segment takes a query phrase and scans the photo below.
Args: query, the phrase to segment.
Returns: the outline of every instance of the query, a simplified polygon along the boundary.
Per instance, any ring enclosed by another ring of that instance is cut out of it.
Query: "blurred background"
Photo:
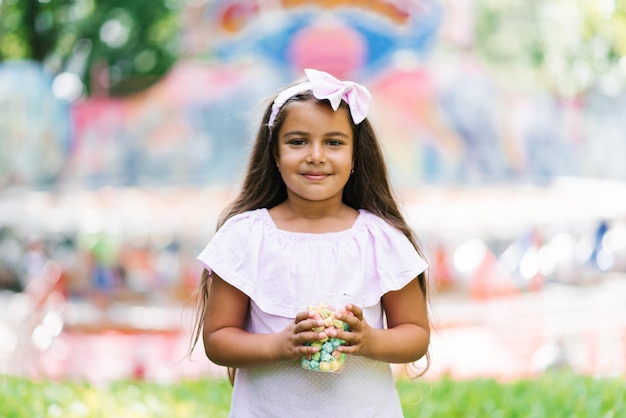
[[[508,379],[529,376],[562,366],[589,375],[625,375],[626,363],[626,0],[322,0],[0,0],[0,372],[35,378],[76,379],[99,383],[128,378],[167,382],[225,372],[207,361],[200,348],[185,360],[192,320],[188,299],[201,274],[195,258],[213,234],[220,211],[237,190],[247,159],[247,150],[268,98],[310,66],[365,84],[374,95],[370,117],[384,146],[393,184],[407,216],[419,236],[430,265],[431,301],[434,325],[431,367],[425,378],[487,376]]]

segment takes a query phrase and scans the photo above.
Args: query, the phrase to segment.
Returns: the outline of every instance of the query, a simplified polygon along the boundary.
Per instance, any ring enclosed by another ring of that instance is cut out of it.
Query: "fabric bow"
[[[311,84],[314,96],[319,99],[328,99],[335,112],[343,99],[349,106],[354,123],[358,124],[366,118],[371,100],[371,96],[368,90],[363,86],[351,81],[340,81],[328,73],[312,69],[305,69],[305,73]]]
[[[304,71],[309,81],[288,88],[279,94],[273,103],[272,110],[268,124],[271,130],[274,123],[276,115],[287,100],[295,95],[308,90],[312,90],[314,96],[318,99],[328,99],[333,110],[336,111],[343,100],[348,104],[353,122],[357,124],[361,123],[367,116],[371,99],[371,94],[365,87],[357,83],[350,81],[342,81],[325,72],[312,69],[305,69]]]

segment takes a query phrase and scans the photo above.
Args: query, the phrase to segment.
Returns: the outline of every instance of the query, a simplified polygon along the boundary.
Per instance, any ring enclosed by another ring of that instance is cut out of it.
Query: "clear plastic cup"
[[[344,340],[334,337],[327,336],[326,338],[305,343],[311,345],[319,347],[318,351],[312,355],[302,356],[301,361],[301,367],[305,369],[315,371],[337,373],[343,371],[347,354],[337,351],[337,347],[345,344]],[[345,310],[345,298],[329,298],[315,306],[308,306],[308,310],[324,321],[325,325],[322,327],[312,329],[318,332],[331,329],[348,330],[348,324],[334,317],[334,313],[340,310]]]

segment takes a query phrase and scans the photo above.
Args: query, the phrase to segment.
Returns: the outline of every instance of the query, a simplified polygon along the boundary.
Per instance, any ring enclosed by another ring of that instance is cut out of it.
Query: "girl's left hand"
[[[336,337],[346,341],[345,345],[339,346],[337,350],[344,353],[365,356],[369,355],[369,348],[371,345],[372,329],[363,316],[363,311],[360,307],[353,304],[346,304],[347,313],[343,312],[339,312],[335,313],[335,317],[345,322],[350,326],[349,331],[336,331]]]

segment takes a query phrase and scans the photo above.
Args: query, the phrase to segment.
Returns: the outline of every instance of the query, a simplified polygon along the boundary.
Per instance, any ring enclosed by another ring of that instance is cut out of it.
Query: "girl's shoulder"
[[[265,220],[268,216],[268,212],[266,208],[261,208],[243,212],[232,216],[226,220],[220,229],[227,228],[240,227],[249,224],[260,222]]]
[[[216,238],[221,239],[238,236],[245,237],[249,235],[253,230],[257,231],[261,231],[266,228],[268,223],[267,220],[268,216],[267,209],[262,208],[244,212],[232,216],[225,221],[216,232],[214,239]]]
[[[376,224],[381,222],[386,223],[384,219],[377,215],[371,212],[366,209],[358,209],[359,214],[358,218],[359,222],[367,224]]]
[[[388,232],[393,234],[398,233],[402,235],[402,232],[393,226],[385,219],[365,209],[360,209],[357,224],[365,227],[373,231]]]
[[[407,236],[400,230],[381,217],[362,208],[359,212],[358,220],[355,227],[360,235],[365,235],[366,239],[380,248],[397,248],[397,246],[403,247],[410,251],[415,251],[413,245]]]

